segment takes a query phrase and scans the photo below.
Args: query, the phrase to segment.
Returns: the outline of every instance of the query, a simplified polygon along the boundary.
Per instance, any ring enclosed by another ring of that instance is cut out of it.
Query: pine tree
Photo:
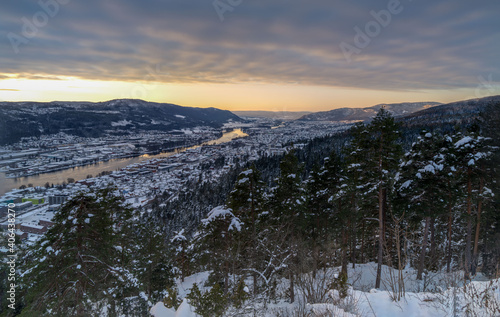
[[[292,303],[295,299],[294,286],[294,278],[295,272],[294,268],[301,266],[296,262],[300,259],[297,257],[298,251],[298,245],[300,238],[300,233],[303,229],[306,223],[304,210],[305,206],[305,192],[301,185],[301,177],[303,168],[299,163],[294,151],[290,150],[283,158],[280,163],[280,177],[278,178],[277,185],[274,189],[270,201],[272,213],[272,221],[275,226],[281,227],[280,232],[285,236],[286,248],[291,256],[288,267],[288,272],[290,280],[290,299]]]
[[[47,314],[61,316],[88,316],[99,315],[99,311],[106,308],[110,315],[119,311],[119,299],[128,295],[124,291],[138,287],[137,280],[127,267],[129,260],[128,248],[125,237],[130,217],[130,210],[123,206],[121,197],[117,196],[114,189],[108,188],[94,192],[81,193],[67,202],[55,215],[53,220],[54,224],[37,244],[32,252],[31,262],[23,278],[27,293],[24,299],[26,304],[23,315],[37,314],[42,316]]]
[[[413,145],[411,149],[405,156],[405,160],[401,165],[401,170],[395,187],[399,195],[403,198],[402,209],[410,220],[419,223],[423,219],[425,223],[423,232],[422,245],[417,268],[417,279],[422,279],[428,244],[429,232],[433,230],[434,222],[432,221],[446,212],[446,206],[448,178],[446,174],[446,147],[443,147],[444,143],[444,138],[437,134],[423,131],[421,135]],[[435,246],[434,241],[434,236],[431,237],[432,251]]]
[[[399,127],[390,113],[383,108],[381,108],[371,123],[366,126],[359,124],[352,128],[353,138],[350,145],[347,149],[346,161],[347,173],[351,183],[351,193],[354,197],[352,205],[356,209],[361,202],[366,213],[365,218],[371,218],[371,211],[375,206],[377,210],[376,215],[378,219],[378,242],[377,265],[376,288],[380,287],[382,265],[383,261],[385,240],[385,225],[389,191],[391,187],[391,183],[395,175],[401,154],[401,146],[399,142]]]
[[[481,117],[483,123],[481,133],[486,139],[486,143],[489,147],[492,153],[491,159],[485,164],[485,168],[489,168],[490,183],[493,196],[489,205],[490,212],[485,215],[484,223],[487,225],[482,232],[484,233],[483,262],[483,272],[488,273],[496,277],[500,277],[500,245],[498,242],[500,239],[500,102],[494,102],[485,107]]]
[[[224,293],[227,294],[229,290],[229,276],[234,263],[237,259],[238,255],[238,246],[236,242],[239,240],[239,235],[244,224],[233,213],[227,206],[219,206],[212,209],[208,214],[206,218],[202,220],[202,226],[199,233],[195,237],[193,243],[201,258],[201,263],[207,265],[207,269],[211,270],[211,282],[218,283],[224,286]]]
[[[257,294],[258,283],[257,282],[257,274],[254,270],[259,270],[259,263],[262,259],[261,249],[258,242],[262,237],[264,227],[268,225],[261,220],[266,218],[267,212],[264,212],[265,201],[264,198],[264,190],[265,186],[261,179],[260,174],[256,167],[252,167],[240,173],[234,187],[229,196],[227,205],[242,222],[243,226],[238,237],[238,241],[234,241],[236,242],[239,255],[239,266],[252,269],[253,283],[253,293]]]
[[[181,278],[181,282],[184,282],[185,277],[187,277],[190,273],[190,256],[188,252],[189,241],[185,235],[185,230],[183,229],[178,232],[175,232],[174,236],[171,240],[171,248],[174,248],[172,253],[178,270]]]
[[[451,264],[453,256],[453,251],[452,247],[453,241],[453,235],[454,231],[453,224],[456,218],[455,211],[457,207],[460,196],[459,179],[457,167],[457,158],[454,145],[457,140],[454,141],[453,138],[448,135],[444,135],[442,140],[443,144],[443,151],[445,158],[444,170],[443,171],[446,178],[446,185],[445,189],[446,193],[447,225],[447,233],[446,237],[447,241],[446,252],[446,269],[449,274],[451,271]]]
[[[486,178],[486,166],[485,161],[490,157],[491,153],[485,146],[486,139],[478,134],[478,131],[474,131],[457,138],[459,139],[454,145],[457,158],[457,166],[460,173],[460,184],[463,186],[466,198],[466,213],[463,214],[466,219],[465,264],[464,262],[465,279],[470,279],[470,273],[475,274],[477,260],[481,218],[484,201],[492,196],[491,191],[485,184]],[[474,211],[476,215],[476,224],[474,242],[474,247],[472,244],[472,230]]]
[[[373,226],[376,224],[373,220],[376,216],[373,212],[373,202],[376,197],[374,191],[375,187],[373,183],[373,171],[377,168],[376,161],[371,157],[372,153],[372,136],[368,126],[362,123],[358,123],[349,130],[352,137],[349,145],[344,149],[345,157],[345,178],[339,202],[345,207],[338,210],[339,214],[338,220],[342,226],[342,235],[343,255],[347,253],[347,240],[356,240],[355,229],[359,220],[361,223],[361,244],[360,251],[361,261],[365,261],[366,246],[371,232],[375,237],[377,229]],[[351,238],[347,237],[346,223],[348,218],[352,218],[351,226],[353,229]],[[347,257],[343,256],[342,267],[343,274],[347,274]]]
[[[172,256],[166,243],[165,235],[163,231],[153,219],[145,217],[140,220],[140,224],[136,226],[132,236],[133,240],[130,244],[130,251],[134,253],[133,262],[133,266],[134,270],[137,274],[141,286],[140,287],[145,293],[149,301],[153,303],[162,299],[166,295],[165,290],[169,287],[174,287],[174,276],[172,264]]]
[[[385,242],[385,235],[384,224],[386,212],[388,192],[399,162],[402,150],[401,146],[398,142],[399,136],[399,127],[390,113],[383,108],[381,108],[377,115],[370,124],[370,133],[374,136],[373,149],[373,157],[377,162],[377,167],[373,174],[375,184],[378,189],[378,208],[379,230],[379,238],[377,266],[376,288],[380,288],[381,270],[383,259],[383,250]]]
[[[331,208],[329,200],[330,196],[327,189],[326,178],[326,169],[323,165],[321,169],[316,165],[311,172],[309,178],[306,182],[306,195],[307,199],[306,206],[306,227],[304,232],[305,236],[310,238],[310,243],[308,243],[312,251],[308,256],[312,259],[313,272],[315,273],[318,267],[320,254],[321,250],[328,239],[326,235],[329,221],[329,216],[331,213]]]
[[[308,185],[308,212],[309,218],[310,234],[306,233],[311,236],[314,252],[313,257],[315,260],[313,268],[313,273],[318,265],[316,262],[326,263],[328,259],[320,259],[320,252],[326,254],[327,248],[331,248],[330,242],[340,233],[344,239],[341,244],[343,250],[341,259],[343,271],[347,275],[347,237],[345,233],[350,228],[349,221],[344,220],[349,213],[347,208],[343,208],[342,201],[344,194],[342,191],[343,174],[342,163],[337,154],[333,151],[325,160],[323,167],[318,172],[312,171]]]

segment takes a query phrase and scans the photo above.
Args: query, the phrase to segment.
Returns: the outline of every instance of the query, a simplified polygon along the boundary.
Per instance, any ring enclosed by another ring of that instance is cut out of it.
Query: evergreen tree
[[[137,272],[138,278],[141,286],[140,287],[145,293],[149,301],[153,303],[162,300],[166,295],[166,288],[174,286],[174,276],[171,257],[166,241],[164,231],[150,218],[142,218],[133,233],[132,237],[134,241],[130,241],[129,251],[134,253],[133,262],[134,272]]]
[[[231,270],[239,255],[237,243],[243,224],[233,213],[232,210],[224,206],[217,206],[208,213],[207,218],[202,220],[202,226],[199,233],[195,237],[193,242],[197,252],[200,256],[201,263],[207,266],[207,269],[211,270],[211,280],[213,284],[218,283],[223,286],[224,293],[227,294],[229,290],[229,277]]]
[[[493,196],[489,205],[490,211],[486,216],[484,220],[486,227],[482,232],[484,233],[483,266],[483,272],[488,273],[496,277],[500,276],[500,245],[498,242],[500,239],[500,103],[496,102],[488,105],[484,110],[481,117],[483,123],[481,133],[486,138],[486,142],[492,153],[491,159],[484,166],[489,169],[490,173],[491,188]]]
[[[381,270],[383,259],[383,250],[385,242],[385,225],[388,191],[392,185],[391,183],[396,172],[402,150],[402,146],[398,143],[399,135],[399,127],[390,113],[383,108],[381,108],[377,115],[370,124],[369,129],[374,138],[372,151],[373,157],[377,163],[377,167],[374,171],[373,176],[374,183],[378,190],[378,210],[379,232],[377,263],[376,289],[380,287],[381,274]]]
[[[377,231],[376,224],[373,220],[376,216],[373,211],[373,202],[376,198],[375,194],[372,173],[377,168],[376,162],[371,156],[372,139],[368,126],[362,123],[358,123],[349,130],[352,137],[349,146],[344,149],[345,157],[345,178],[342,190],[339,196],[339,203],[344,207],[336,212],[339,212],[337,220],[342,227],[342,240],[343,252],[342,270],[345,275],[347,272],[347,240],[351,240],[355,245],[356,235],[354,234],[349,238],[346,224],[349,217],[353,234],[356,232],[355,227],[360,221],[361,233],[361,241],[360,254],[362,263],[366,260],[365,255],[367,251],[368,240],[371,232],[374,238]],[[372,244],[377,244],[374,240]]]
[[[24,274],[23,281],[27,292],[24,298],[26,306],[23,310],[22,315],[90,316],[98,316],[104,309],[111,315],[119,312],[120,300],[129,295],[126,291],[139,286],[137,280],[127,267],[129,257],[126,239],[130,215],[130,210],[122,205],[122,198],[116,195],[116,191],[112,187],[94,192],[81,193],[67,202],[54,216],[54,225],[35,246],[30,257],[29,267]]]
[[[277,185],[273,190],[270,200],[272,215],[271,221],[276,226],[281,228],[278,230],[285,237],[286,246],[283,248],[287,249],[290,255],[288,268],[288,272],[290,280],[290,299],[292,303],[295,297],[294,290],[294,281],[295,269],[300,265],[296,262],[299,260],[298,256],[298,245],[300,238],[300,234],[306,224],[304,208],[305,208],[305,192],[301,184],[301,177],[303,169],[299,163],[294,151],[290,150],[283,158],[280,163],[280,177],[278,178]]]
[[[424,131],[413,145],[411,149],[405,156],[405,160],[401,165],[401,170],[395,187],[399,194],[404,200],[402,210],[412,222],[420,223],[423,219],[425,222],[421,246],[421,250],[417,268],[417,279],[422,279],[428,243],[429,231],[433,232],[434,220],[446,212],[446,206],[448,178],[446,172],[446,147],[443,147],[444,138],[439,135]],[[432,251],[435,247],[434,236],[431,237]]]
[[[254,165],[251,168],[244,171],[239,175],[234,187],[229,196],[227,204],[242,223],[243,225],[237,241],[236,240],[239,256],[239,266],[244,267],[248,267],[254,270],[258,270],[260,262],[263,256],[258,242],[262,237],[264,227],[267,226],[266,222],[261,221],[267,218],[264,209],[265,204],[264,195],[264,190],[265,186],[260,177],[260,174]],[[253,289],[255,295],[257,292],[257,273],[253,270]]]
[[[306,183],[306,195],[307,199],[306,206],[306,226],[304,234],[311,239],[309,244],[312,252],[307,256],[312,258],[313,271],[317,271],[322,246],[327,240],[326,232],[328,221],[328,217],[331,211],[329,200],[329,194],[327,190],[327,184],[324,183],[325,179],[326,169],[323,167],[320,171],[318,166],[316,165],[313,169]]]
[[[190,274],[190,256],[188,252],[188,240],[185,235],[185,231],[183,228],[180,232],[175,232],[174,236],[171,240],[171,246],[173,249],[174,260],[176,264],[178,272],[181,278],[181,282],[184,282],[185,277]]]
[[[474,131],[462,136],[458,136],[458,140],[454,145],[457,158],[457,168],[460,173],[460,183],[465,193],[466,205],[466,211],[464,215],[466,222],[465,259],[464,267],[466,280],[470,278],[470,273],[475,274],[478,250],[478,244],[480,232],[480,226],[484,200],[492,197],[492,192],[486,185],[486,166],[485,161],[490,157],[491,153],[485,146],[486,139],[479,135],[477,131]],[[474,246],[472,239],[472,227],[475,220],[476,224]],[[474,221],[474,214],[476,216]]]
[[[342,233],[342,237],[346,238],[345,232],[351,227],[348,221],[344,221],[349,213],[342,205],[343,192],[342,189],[343,175],[342,164],[337,154],[333,151],[329,157],[325,158],[323,167],[318,171],[313,171],[308,182],[308,214],[310,218],[308,222],[311,229],[306,234],[311,237],[313,249],[313,269],[315,270],[318,266],[317,262],[322,262],[324,266],[328,259],[320,259],[320,253],[327,254],[327,248],[332,248],[333,236]],[[342,261],[343,271],[347,275],[347,258],[346,253],[347,245],[345,239],[341,243],[343,251]]]
[[[359,193],[358,197],[363,198],[363,207],[366,211],[365,218],[371,218],[372,214],[369,210],[378,210],[375,214],[378,219],[378,242],[377,265],[376,288],[380,288],[381,274],[381,270],[383,261],[385,241],[385,227],[389,190],[392,186],[391,182],[394,178],[402,151],[401,146],[398,141],[399,137],[399,126],[395,121],[391,114],[382,107],[379,111],[374,119],[366,126],[359,124],[355,126],[352,130],[354,136],[347,150],[347,156],[346,160],[348,178],[350,176],[352,184],[351,187],[354,193]],[[358,206],[358,202],[353,202],[352,206]]]

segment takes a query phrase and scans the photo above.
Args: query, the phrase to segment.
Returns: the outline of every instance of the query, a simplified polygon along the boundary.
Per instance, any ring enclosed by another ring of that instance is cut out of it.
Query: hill
[[[302,121],[364,121],[373,118],[377,113],[381,107],[385,107],[392,115],[396,117],[406,115],[425,109],[440,105],[440,103],[434,102],[417,102],[413,103],[378,104],[374,106],[363,108],[341,108],[323,112],[318,112],[306,115],[298,119]]]
[[[99,137],[106,134],[126,134],[132,132],[150,131],[154,130],[161,131],[168,131],[199,126],[219,127],[230,121],[242,121],[239,117],[229,111],[212,108],[201,108],[185,107],[172,104],[147,102],[142,100],[121,99],[95,103],[87,102],[51,102],[47,103],[33,102],[0,102],[0,144],[10,144],[18,141],[23,137],[37,137],[44,134],[56,134],[60,132],[83,137]]]
[[[462,124],[469,124],[478,118],[479,114],[484,110],[486,106],[492,103],[500,103],[500,95],[496,96],[492,96],[481,98],[458,101],[433,107],[431,108],[416,112],[406,116],[402,119],[408,127],[425,125]]]

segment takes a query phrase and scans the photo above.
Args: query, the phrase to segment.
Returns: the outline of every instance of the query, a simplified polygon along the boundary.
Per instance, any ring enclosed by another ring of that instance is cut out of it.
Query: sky
[[[0,3],[0,101],[103,101],[122,98],[133,98],[201,107],[214,107],[231,110],[321,111],[344,107],[365,107],[381,103],[427,101],[448,102],[500,94],[500,1],[484,0],[425,1],[421,0],[351,0],[347,1],[307,0],[181,0],[177,1],[159,0],[7,0]]]

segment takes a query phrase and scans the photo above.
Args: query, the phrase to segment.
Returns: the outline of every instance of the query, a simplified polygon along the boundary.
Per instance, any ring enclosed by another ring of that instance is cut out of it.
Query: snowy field
[[[376,263],[358,264],[353,270],[351,264],[348,271],[349,279],[345,297],[341,298],[338,290],[328,289],[327,285],[338,276],[339,268],[318,272],[315,278],[307,274],[296,279],[296,300],[293,304],[283,300],[272,300],[265,305],[262,298],[247,301],[242,309],[229,308],[226,312],[226,316],[298,316],[319,316],[323,317],[330,316],[350,317],[355,316],[398,317],[410,317],[475,316],[479,317],[500,316],[500,279],[490,281],[478,274],[472,282],[464,283],[461,272],[451,273],[428,273],[422,281],[416,281],[416,271],[410,268],[403,270],[403,283],[398,282],[398,270],[383,266],[383,282],[380,289],[371,289],[375,283]],[[177,310],[166,308],[162,302],[156,304],[150,311],[154,317],[195,317],[194,309],[185,298],[195,282],[203,291],[208,289],[202,287],[209,276],[209,271],[190,276],[182,283],[178,282],[177,286],[182,303]],[[288,290],[288,280],[282,279],[278,286],[278,293]],[[251,279],[245,282],[251,290]],[[405,290],[398,293],[398,285]]]

